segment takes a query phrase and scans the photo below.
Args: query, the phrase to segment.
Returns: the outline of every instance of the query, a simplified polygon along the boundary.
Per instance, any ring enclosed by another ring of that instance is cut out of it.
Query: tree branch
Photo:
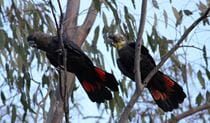
[[[200,48],[193,45],[181,45],[178,47],[187,47],[196,49],[201,51],[204,50]]]
[[[73,38],[76,33],[77,23],[79,11],[80,4],[80,0],[68,0],[67,5],[66,12],[63,24],[64,24],[64,33],[65,31],[64,35],[76,43],[77,41]]]
[[[68,0],[67,5],[66,13],[65,18],[63,22],[63,35],[67,37],[68,39],[73,41],[80,47],[85,40],[88,34],[90,29],[95,21],[95,20],[97,13],[95,13],[95,8],[93,8],[93,5],[91,5],[88,13],[83,25],[84,25],[83,28],[78,28],[77,25],[78,12],[79,13],[80,0]],[[62,107],[65,105],[59,93],[60,93],[59,86],[57,86],[56,89],[56,93],[55,93],[51,102],[50,108],[47,119],[47,123],[61,123],[63,118],[64,111]],[[68,96],[71,95],[74,87],[75,77],[75,75],[69,72],[67,72],[67,81],[65,81],[66,91]],[[94,12],[90,12],[90,10],[94,10]],[[63,73],[61,74],[65,75],[66,74],[62,71]],[[92,19],[88,19],[91,17],[92,17]]]
[[[147,0],[143,0],[142,2],[141,17],[139,28],[139,31],[137,36],[138,36],[137,38],[135,50],[135,64],[134,62],[135,67],[134,67],[136,72],[135,75],[136,86],[139,92],[141,90],[143,86],[141,82],[142,81],[141,78],[141,70],[140,72],[141,68],[140,64],[141,58],[141,47],[143,39],[142,37],[143,35],[145,24],[147,9],[146,11],[147,7]]]
[[[93,25],[93,24],[95,21],[98,11],[95,7],[94,2],[92,2],[90,7],[89,8],[88,12],[84,21],[82,25],[78,30],[77,34],[82,34],[85,36],[76,36],[76,40],[77,40],[80,46],[82,43],[86,38],[88,34],[91,29],[91,28]]]
[[[176,122],[184,118],[192,115],[198,112],[205,110],[210,109],[210,103],[206,103],[208,104],[204,104],[204,105],[193,108],[185,112],[183,112],[183,113],[176,116],[169,120],[168,121],[169,123]]]
[[[59,28],[57,29],[58,37],[63,54],[63,59],[62,57],[63,61],[64,69],[64,74],[61,73],[63,72],[58,72],[60,73],[59,76],[63,79],[60,79],[60,83],[62,88],[59,89],[61,89],[60,93],[61,92],[62,99],[64,103],[63,109],[65,114],[65,121],[66,123],[70,123],[69,118],[69,91],[67,89],[68,84],[67,83],[67,52],[65,48],[64,49],[63,34],[63,19],[64,21],[63,16],[64,18],[61,5],[60,0],[57,0],[58,6],[59,6],[60,14]]]
[[[80,4],[80,0],[68,0],[67,4],[66,13],[64,20],[65,20],[64,23],[65,24],[67,24],[64,26],[70,27],[68,26],[73,27],[77,26],[77,21],[79,10]]]
[[[119,122],[120,123],[124,123],[126,122],[131,111],[134,105],[137,101],[139,96],[143,90],[144,86],[141,83],[141,71],[140,71],[141,51],[142,37],[144,30],[145,23],[146,17],[147,1],[148,0],[144,0],[142,1],[141,14],[141,18],[139,26],[139,30],[136,44],[135,51],[135,59],[134,63],[135,67],[134,67],[136,72],[135,75],[136,85],[136,89],[128,104],[127,105],[124,110],[120,117]]]
[[[51,0],[49,0],[49,4],[51,9],[51,12],[53,16],[55,23],[57,29],[59,29],[59,27],[56,16],[54,10],[55,9],[53,5]]]
[[[98,12],[95,7],[94,2],[92,2],[90,7],[89,8],[88,12],[85,19],[83,25],[82,23],[82,28],[88,30],[92,27],[93,23],[96,18]]]

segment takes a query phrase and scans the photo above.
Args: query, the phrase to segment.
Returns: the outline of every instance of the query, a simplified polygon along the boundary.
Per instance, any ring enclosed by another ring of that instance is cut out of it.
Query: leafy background
[[[50,65],[42,51],[30,48],[26,41],[26,37],[31,33],[35,31],[40,31],[52,34],[56,34],[56,29],[48,1],[44,0],[10,0],[8,1],[0,0],[0,88],[1,93],[0,108],[0,122],[30,122],[31,120],[37,122],[46,120],[48,110],[50,104],[51,90],[55,90],[58,80],[58,75],[55,69]],[[95,5],[99,12],[95,23],[82,48],[94,62],[98,66],[110,72],[114,73],[120,83],[120,93],[115,93],[115,99],[102,105],[97,105],[89,101],[85,93],[77,82],[71,99],[70,108],[70,117],[73,121],[78,122],[83,121],[88,122],[115,122],[119,117],[123,109],[129,100],[134,90],[135,84],[130,80],[121,74],[116,65],[116,51],[104,42],[103,35],[107,32],[118,32],[122,33],[127,37],[128,41],[135,41],[140,17],[140,6],[139,1],[133,0],[129,1],[111,0],[106,0],[106,4],[102,4],[95,0]],[[165,113],[157,107],[146,89],[135,105],[129,118],[131,122],[146,122],[155,120],[162,121],[172,118],[176,115],[195,107],[208,103],[210,99],[210,91],[209,79],[210,81],[209,52],[209,19],[205,19],[187,38],[176,53],[172,55],[168,61],[161,69],[182,85],[188,97],[177,111],[176,109],[171,113]],[[210,4],[210,0],[192,1],[188,0],[184,1],[178,0],[162,0],[164,1],[149,0],[148,11],[146,23],[146,29],[143,37],[145,46],[147,47],[158,64],[162,56],[170,50],[186,29],[193,21],[201,15]],[[201,121],[206,122],[210,120],[209,118],[210,109],[200,112],[184,120],[191,122],[196,122]],[[78,23],[78,25],[87,13],[87,9],[90,2],[81,0],[81,4]],[[59,10],[55,1],[54,5],[57,12],[57,17],[59,17]],[[62,1],[63,11],[66,6],[66,1]]]

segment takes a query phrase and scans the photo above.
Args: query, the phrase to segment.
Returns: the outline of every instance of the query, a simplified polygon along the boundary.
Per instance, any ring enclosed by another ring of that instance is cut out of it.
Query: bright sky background
[[[182,28],[181,33],[176,31],[180,30],[179,26],[177,30],[174,29],[175,27],[168,26],[166,30],[163,16],[163,12],[159,11],[156,11],[156,9],[152,6],[151,1],[152,0],[149,0],[148,5],[147,21],[146,25],[145,30],[151,30],[151,27],[150,23],[153,23],[153,15],[155,10],[158,18],[159,24],[158,22],[158,27],[160,30],[161,34],[167,37],[171,37],[171,39],[179,39],[180,35],[184,32]],[[77,80],[76,85],[80,87],[79,88],[75,93],[74,91],[76,101],[80,103],[79,107],[84,115],[84,117],[89,116],[100,116],[96,104],[91,102],[88,98],[78,81]],[[98,46],[97,44],[99,50],[105,53],[104,58],[105,60],[106,70],[110,72],[112,68],[114,72],[115,76],[119,79],[122,75],[118,68],[113,66],[110,54],[106,50],[106,48],[104,44],[104,40],[102,36],[99,37]],[[210,45],[210,43],[208,40],[210,36],[207,36],[207,33],[198,33],[197,31],[196,35],[193,33],[190,34],[194,35],[189,37],[194,39],[185,43],[197,46],[201,46],[201,49],[203,44]],[[193,2],[193,0],[185,0],[187,1],[179,0],[173,0],[173,6],[177,8],[178,10],[183,9],[196,10],[196,5],[191,3],[191,4],[188,2]],[[75,108],[73,108],[70,112],[72,122],[77,123],[92,123],[96,121],[98,120],[93,118],[87,119],[82,119],[82,118],[79,114]],[[122,1],[118,0],[116,1],[120,3],[120,8],[118,9],[122,9],[125,4],[128,7],[130,12],[134,14],[133,15],[138,21],[140,18],[140,4],[137,4],[136,9],[137,10],[134,10],[130,1]],[[172,12],[171,6],[168,1],[170,0],[161,0],[163,1],[159,2],[160,8],[164,8],[168,13],[169,16],[170,14],[169,23],[171,24],[175,23],[175,18]],[[82,23],[88,8],[90,4],[90,1],[85,0],[81,0],[81,6],[80,11],[82,12],[79,16],[79,24]],[[189,62],[193,62],[197,61],[201,58],[202,58],[202,53],[194,49],[188,49],[186,50],[190,50],[190,51],[188,55]],[[103,26],[102,16],[98,15],[95,24],[87,38],[87,41],[91,41],[93,39],[94,31],[95,30],[93,30],[96,26],[101,25],[101,30]],[[196,94],[200,91],[201,87],[200,84],[195,83],[199,81],[195,80],[197,81],[193,81],[193,85],[197,84],[196,85],[197,89],[193,86],[192,90],[189,91]],[[184,17],[183,20],[186,25],[188,26],[197,18]],[[109,112],[104,112],[103,116],[104,120],[100,120],[100,123],[107,122],[108,122],[109,118]],[[111,21],[113,17],[111,12],[110,11],[106,11],[107,19]],[[159,55],[152,55],[156,58],[159,59]],[[65,8],[66,2],[63,2],[64,7],[62,8]],[[184,50],[179,49],[178,52],[182,52]],[[203,62],[204,61],[199,61],[195,63]],[[196,63],[194,67],[198,67]],[[185,86],[183,86],[185,90],[186,93],[186,89]],[[194,0],[194,3],[198,1]],[[103,10],[107,10],[104,7]],[[146,37],[144,37],[144,40],[146,40]],[[34,77],[38,79],[40,78],[36,77]],[[181,1],[181,5],[180,7],[180,3]],[[198,27],[202,27],[201,25]],[[70,107],[72,106],[70,103]],[[135,2],[138,3],[138,1]],[[155,62],[158,63],[158,61]],[[133,90],[130,91],[133,92]],[[144,35],[145,36],[146,32]]]
[[[184,32],[181,28],[181,34],[177,32],[174,27],[168,26],[167,30],[165,27],[163,15],[163,11],[156,11],[155,7],[150,6],[152,5],[150,0],[148,2],[148,8],[146,28],[145,30],[151,30],[151,25],[148,23],[153,23],[153,15],[155,10],[159,21],[158,26],[159,30],[161,34],[172,39],[179,39],[180,35]],[[100,116],[96,104],[91,102],[82,88],[77,80],[76,84],[80,88],[74,93],[76,102],[80,103],[79,107],[84,115],[85,116]],[[202,48],[204,43],[207,46],[210,46],[209,40],[210,36],[208,33],[201,32],[201,29],[207,29],[207,26],[203,28],[201,24],[199,26],[199,31],[195,30],[196,33],[191,33],[192,35],[188,37],[194,39],[184,43],[193,45],[198,46]],[[122,75],[117,66],[113,66],[110,54],[106,51],[106,47],[103,42],[105,42],[101,34],[98,43],[98,49],[104,53],[105,53],[104,57],[106,68],[109,73],[112,69],[114,71],[114,75],[119,79]],[[192,4],[199,1],[196,0],[172,0],[174,5],[178,10],[182,9],[197,10],[196,4]],[[190,50],[187,60],[191,63],[195,63],[193,67],[198,69],[199,64],[196,63],[205,63],[199,59],[202,58],[202,53],[194,49],[186,48],[184,50]],[[120,3],[120,8],[123,13],[123,7],[125,4],[129,8],[129,12],[133,13],[133,15],[138,21],[140,18],[140,5],[142,4],[137,4],[136,10],[134,10],[130,1],[128,0],[116,0],[117,3]],[[71,121],[74,123],[92,123],[96,121],[96,119],[83,119],[78,114],[77,110],[74,108],[70,112]],[[171,5],[168,0],[157,0],[159,3],[161,9],[164,8],[172,18],[169,18],[169,23],[175,23],[175,18],[172,12]],[[90,4],[90,0],[81,0],[81,7],[80,11],[84,14],[79,14],[79,23],[82,23],[83,20],[87,11],[82,11],[88,9]],[[102,16],[98,15],[97,19],[90,33],[87,38],[87,41],[91,41],[93,39],[94,31],[93,29],[98,25],[101,25],[101,30],[103,25]],[[189,91],[192,92],[192,97],[197,97],[193,95],[198,93],[201,89],[201,87],[197,80],[189,80],[190,82],[192,81],[192,90]],[[44,72],[36,71],[36,69],[31,73],[36,81],[41,81],[41,76]],[[187,27],[197,18],[193,18],[184,16],[183,20]],[[108,122],[109,114],[111,112],[104,112],[105,115],[103,115],[104,120],[100,120],[100,123]],[[106,11],[107,19],[111,21],[113,17],[111,12]],[[66,4],[66,0],[64,0],[62,4],[65,12]],[[160,59],[158,55],[153,54],[154,58]],[[183,49],[180,49],[176,52],[183,52]],[[33,93],[37,88],[31,88]],[[146,40],[145,33],[144,34],[144,40]],[[207,51],[210,51],[210,49],[207,47]],[[136,0],[136,4],[140,1]],[[210,85],[208,84],[208,88],[210,89]],[[179,26],[177,30],[180,30]],[[184,87],[185,91],[186,92],[185,85]],[[11,92],[10,95],[14,95]],[[70,102],[70,108],[72,105]],[[104,10],[106,8],[101,8]],[[134,90],[129,90],[132,92]],[[183,123],[186,122],[182,120]],[[202,0],[200,1],[206,1]],[[158,61],[155,62],[158,63]],[[193,86],[196,85],[196,89],[195,86]],[[209,30],[209,25],[208,28]]]
[[[171,37],[171,39],[179,39],[181,34],[184,32],[182,28],[180,34],[176,31],[178,30],[180,31],[180,27],[176,30],[174,28],[176,27],[170,27],[169,25],[167,29],[165,29],[165,25],[163,15],[163,10],[162,12],[158,11],[158,13],[154,8],[151,3],[151,0],[149,0],[148,5],[147,21],[146,26],[146,30],[151,30],[151,25],[147,22],[153,23],[153,15],[155,10],[156,12],[159,23],[158,22],[158,27],[161,34],[167,37]],[[82,95],[85,93],[82,88],[79,88],[79,91],[77,92],[81,98],[80,102],[82,102],[83,112],[84,114],[88,114],[88,116],[92,116],[91,115],[95,116],[99,115],[97,110],[96,105],[89,100],[88,99],[86,95]],[[209,41],[210,35],[207,34],[209,33],[199,33],[200,30],[198,30],[195,35],[195,32],[187,38],[193,38],[193,40],[189,40],[191,41],[184,43],[187,44],[203,47],[203,43],[207,45],[205,46],[210,46],[210,42]],[[196,4],[191,4],[197,2],[197,0],[173,0],[173,6],[180,10],[180,9],[185,10],[183,9],[196,10],[197,9]],[[190,50],[190,51],[187,57],[190,63],[195,62],[195,66],[192,67],[198,67],[198,63],[204,63],[198,59],[202,58],[202,53],[194,49],[186,48],[184,49],[186,50]],[[117,3],[120,3],[120,8],[118,9],[122,9],[125,4],[128,7],[130,12],[134,14],[132,15],[138,20],[140,19],[140,4],[137,4],[136,8],[138,9],[134,10],[130,1],[123,1],[117,0]],[[167,10],[169,17],[170,15],[169,22],[171,24],[175,23],[175,18],[172,12],[171,5],[169,4],[169,0],[162,0],[159,2],[158,0],[161,10],[163,7],[166,11]],[[106,66],[106,70],[110,71],[111,68],[113,70],[114,66],[111,64],[112,62],[110,54],[109,53],[106,55],[104,55],[105,62]],[[197,96],[193,96],[193,93],[198,94],[201,88],[200,84],[197,84],[198,80],[192,80],[193,84],[192,90],[189,91],[192,92],[192,96],[195,97]],[[103,45],[104,40],[102,36],[99,37],[98,49],[99,49],[104,53],[106,52],[106,48],[104,44]],[[183,20],[187,27],[197,18],[193,18],[184,16]],[[76,116],[73,121],[80,123],[82,122],[87,123],[91,123],[96,119],[84,120],[78,120]],[[103,25],[102,17],[99,15],[97,19],[93,28],[97,26],[98,25]],[[81,0],[81,8],[87,8],[89,4],[90,3],[86,0]],[[121,73],[117,67],[114,69],[114,73],[117,78],[120,78],[122,74]],[[87,38],[88,41],[91,41],[93,37],[94,31],[93,29],[90,34]],[[113,16],[108,16],[108,20],[112,20]],[[112,15],[112,13],[108,14],[108,11],[106,11],[106,15]],[[184,50],[180,49],[176,52],[184,52],[182,51]],[[104,123],[108,120],[105,116],[106,120],[102,120]],[[198,29],[202,28],[201,24],[200,24]],[[84,18],[81,14],[80,19]],[[155,57],[159,59],[159,56],[153,56]],[[207,47],[207,51],[210,51],[208,47]],[[185,90],[186,93],[186,90],[185,86],[183,86]],[[197,88],[194,87],[195,84]],[[145,40],[146,40],[145,36],[144,39]],[[138,1],[135,2],[138,3]],[[158,61],[155,62],[158,63]]]

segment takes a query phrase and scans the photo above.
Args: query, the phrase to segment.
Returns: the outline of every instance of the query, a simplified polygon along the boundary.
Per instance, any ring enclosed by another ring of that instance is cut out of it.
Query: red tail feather
[[[94,85],[89,82],[88,83],[85,79],[82,83],[82,84],[84,88],[87,92],[91,92],[92,90],[92,92],[96,90],[97,88],[98,90],[102,87],[97,83],[94,83]]]
[[[155,100],[166,100],[164,99],[168,98],[166,94],[157,90],[152,90],[151,93]]]
[[[157,74],[160,79],[155,79],[155,81],[153,83],[155,82],[155,84],[151,85],[150,90],[151,93],[155,101],[159,107],[165,111],[172,111],[174,109],[178,108],[178,104],[183,102],[185,97],[186,97],[185,93],[183,91],[182,87],[179,85],[169,77],[163,74],[157,73],[159,74]]]
[[[102,69],[95,67],[95,70],[98,74],[100,78],[104,81],[105,79],[106,74]]]
[[[95,67],[90,73],[84,75],[78,74],[77,73],[77,77],[81,83],[85,91],[87,92],[88,96],[91,100],[91,101],[100,103],[105,101],[106,100],[111,100],[112,98],[111,90],[112,91],[118,91],[118,84],[115,78],[112,74],[106,72],[99,68]]]
[[[167,86],[169,87],[173,87],[175,83],[173,82],[175,81],[171,80],[168,76],[163,76],[163,79]]]

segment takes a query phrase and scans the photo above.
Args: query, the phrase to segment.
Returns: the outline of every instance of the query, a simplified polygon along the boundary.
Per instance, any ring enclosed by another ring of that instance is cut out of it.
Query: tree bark
[[[64,27],[63,32],[64,33],[63,35],[67,37],[70,40],[74,42],[80,47],[84,42],[92,26],[95,21],[98,12],[95,8],[93,2],[92,3],[86,16],[86,18],[82,26],[78,28],[77,21],[79,13],[80,1],[81,0],[68,0],[67,3],[67,10],[66,8],[65,18],[63,22]],[[49,111],[47,118],[47,123],[62,123],[64,114],[64,110],[63,109],[64,103],[61,97],[60,92],[61,92],[60,89],[59,85],[58,85],[54,94],[53,99],[51,99],[51,103]],[[74,87],[75,77],[75,75],[71,73],[67,72],[67,83],[63,82],[61,83],[66,85],[61,85],[62,87],[67,85],[66,90],[69,96],[71,95]]]

